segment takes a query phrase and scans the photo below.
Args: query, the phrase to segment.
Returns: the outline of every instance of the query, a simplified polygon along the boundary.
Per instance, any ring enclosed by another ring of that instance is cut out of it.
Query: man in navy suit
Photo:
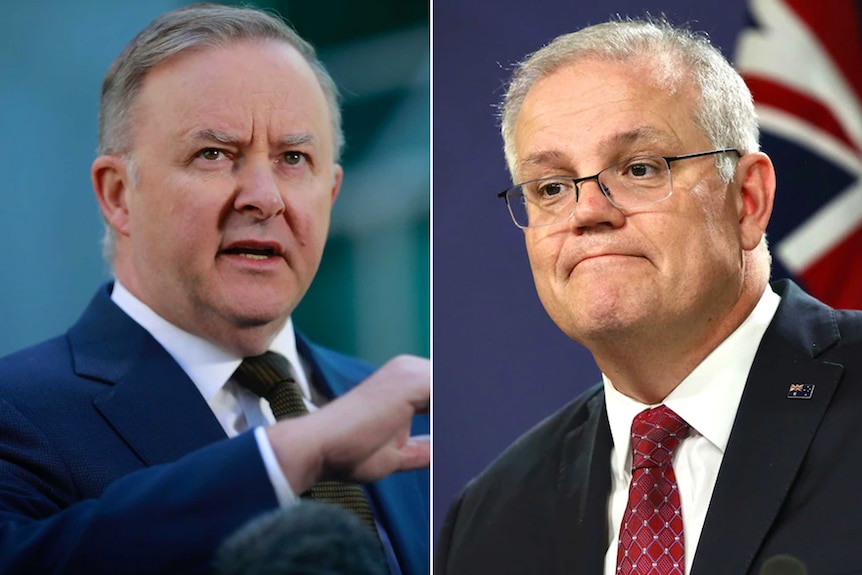
[[[858,572],[862,465],[862,313],[832,310],[787,281],[769,285],[770,256],[764,236],[776,191],[771,159],[759,150],[757,121],[749,91],[738,74],[705,37],[660,21],[613,21],[559,37],[517,66],[503,104],[502,129],[508,166],[516,185],[501,194],[524,237],[537,291],[548,314],[568,336],[590,349],[604,380],[527,433],[463,490],[447,515],[434,564],[439,574],[728,574],[757,573],[771,556],[790,554],[817,574]]]
[[[292,502],[322,479],[362,484],[392,573],[419,574],[428,571],[428,438],[429,366],[427,360],[402,355],[376,371],[364,363],[311,344],[294,331],[290,316],[316,274],[328,230],[330,211],[343,177],[338,159],[343,142],[336,87],[309,45],[279,19],[251,9],[199,5],[164,14],[138,35],[117,58],[106,75],[100,106],[100,151],[92,167],[92,182],[107,226],[106,247],[116,280],[100,289],[79,321],[65,335],[0,360],[0,572],[7,574],[64,573],[208,573],[219,542],[252,517]],[[283,358],[310,414],[276,422],[270,403],[238,384],[235,373],[243,360],[271,352]]]

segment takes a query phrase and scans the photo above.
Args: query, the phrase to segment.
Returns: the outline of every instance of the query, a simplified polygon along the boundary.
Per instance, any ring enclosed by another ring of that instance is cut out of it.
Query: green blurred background
[[[293,317],[297,326],[315,341],[379,364],[398,352],[428,355],[430,344],[429,284],[430,86],[428,3],[416,0],[372,0],[272,1],[242,2],[278,12],[315,46],[342,91],[346,147],[343,159],[345,181],[334,210],[330,237],[317,278]],[[0,355],[62,333],[78,317],[99,284],[109,277],[100,255],[101,220],[89,181],[89,168],[96,146],[96,116],[101,79],[110,63],[129,39],[160,13],[191,2],[160,0],[132,3],[97,0],[70,2],[39,0],[25,3],[0,0],[0,152],[6,161],[0,180],[0,259]]]

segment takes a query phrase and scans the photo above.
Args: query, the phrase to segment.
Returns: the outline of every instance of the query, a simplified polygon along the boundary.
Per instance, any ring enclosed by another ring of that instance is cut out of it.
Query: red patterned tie
[[[632,477],[627,507],[620,530],[617,564],[617,573],[623,575],[684,575],[684,539],[680,497],[672,464],[673,453],[679,443],[689,432],[689,425],[670,409],[663,405],[656,408],[643,411],[635,417],[632,423]]]

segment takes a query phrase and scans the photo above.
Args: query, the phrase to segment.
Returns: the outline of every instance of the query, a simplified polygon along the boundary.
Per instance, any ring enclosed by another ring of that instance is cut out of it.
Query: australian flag
[[[774,258],[773,277],[793,277],[813,295],[835,307],[862,309],[862,36],[860,30],[862,12],[859,0],[750,0],[747,25],[739,35],[735,64],[752,91],[760,120],[762,149],[775,161],[778,182],[774,212],[767,232]]]
[[[811,399],[814,391],[814,384],[804,384],[799,383],[795,384],[791,384],[786,397],[793,399]]]

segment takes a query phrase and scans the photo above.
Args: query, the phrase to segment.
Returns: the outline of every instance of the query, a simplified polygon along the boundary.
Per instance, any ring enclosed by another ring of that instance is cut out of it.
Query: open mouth
[[[223,254],[234,255],[254,260],[264,260],[276,255],[275,250],[271,248],[239,247],[234,247],[223,250]]]

